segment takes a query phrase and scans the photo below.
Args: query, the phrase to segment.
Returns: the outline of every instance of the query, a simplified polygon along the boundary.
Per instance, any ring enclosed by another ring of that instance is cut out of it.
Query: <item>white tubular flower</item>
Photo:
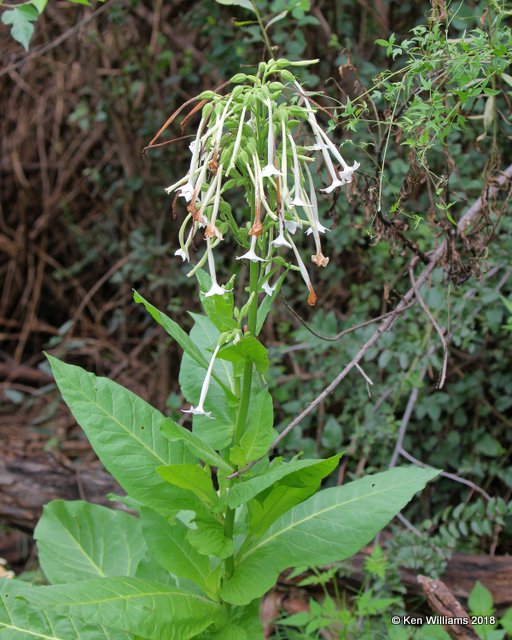
[[[266,103],[268,111],[268,125],[267,150],[267,165],[263,169],[261,175],[264,177],[268,177],[277,175],[281,175],[279,170],[274,166],[274,155],[275,151],[274,138],[272,114],[272,104],[270,99],[266,99]]]
[[[216,135],[214,147],[215,151],[218,152],[223,131],[224,123],[231,103],[234,96],[231,94],[228,99],[225,105],[219,120],[218,125],[218,129]]]
[[[236,257],[237,260],[241,260],[244,259],[249,260],[253,262],[263,262],[264,260],[255,253],[255,249],[257,237],[253,235],[251,239],[250,249],[246,253],[241,256]]]
[[[216,220],[219,208],[220,202],[222,169],[223,168],[222,164],[221,164],[215,177],[216,182],[216,192],[211,215],[210,220],[206,229],[205,237],[210,238],[215,236],[221,240],[223,239],[222,235],[216,225]]]
[[[277,285],[277,280],[274,285],[270,285],[270,282],[268,277],[262,285],[262,289],[268,296],[272,296],[274,292]],[[269,262],[265,269],[265,276],[267,276],[271,270],[271,263],[269,260]]]
[[[289,220],[287,218],[284,222],[285,227],[288,232],[293,235],[296,231],[299,225],[298,225],[297,221],[293,220]]]
[[[204,196],[201,201],[199,209],[195,217],[195,221],[201,226],[206,226],[208,222],[207,218],[203,215],[206,208],[210,202],[217,187],[217,183],[220,182],[220,172],[217,172],[209,186]]]
[[[279,235],[269,244],[276,247],[283,247],[292,248],[291,244],[285,239],[284,234],[284,229],[283,220],[281,216],[279,216],[279,229],[280,227]]]
[[[192,157],[188,173],[188,179],[187,183],[178,189],[179,195],[185,197],[186,201],[190,201],[194,192],[194,185],[195,187],[194,179],[198,164],[199,154],[201,146],[200,142],[201,136],[205,123],[205,118],[202,117],[198,127],[195,140],[191,143],[193,148]]]
[[[165,192],[168,194],[172,193],[174,191],[179,187],[183,185],[187,182],[189,177],[188,174],[187,174],[175,183],[165,188]]]
[[[331,230],[321,224],[319,220],[318,205],[317,199],[312,176],[308,166],[306,164],[306,172],[308,176],[308,180],[310,189],[310,197],[311,209],[312,217],[314,218],[316,227],[320,233],[324,233]],[[310,235],[312,233],[312,229],[310,228],[306,231],[306,235]]]
[[[247,107],[248,106],[244,105],[241,113],[238,130],[233,149],[230,163],[226,172],[226,174],[228,177],[235,164],[238,154],[240,147],[243,129],[245,121],[245,116]]]
[[[310,306],[315,306],[317,299],[317,297],[314,291],[309,274],[303,262],[299,252],[290,237],[287,238],[291,244],[293,252],[294,252],[301,275],[308,289],[309,293],[308,297],[307,302]]]
[[[281,173],[282,177],[280,186],[281,188],[281,196],[282,206],[288,206],[289,196],[287,177],[288,176],[287,161],[287,134],[286,125],[283,117],[281,121],[282,129],[282,145],[281,168]]]
[[[343,167],[343,171],[337,173],[342,182],[343,185],[352,181],[352,174],[359,168],[360,164],[356,160],[353,165],[354,166],[349,166],[344,159],[337,148],[332,142],[324,131],[317,125],[318,130],[332,154],[335,158]]]
[[[294,198],[289,204],[296,207],[298,206],[305,207],[306,205],[301,197],[301,189],[300,168],[296,146],[292,136],[289,133],[288,135],[291,145],[293,157],[294,169],[294,189],[293,187]]]
[[[276,221],[277,217],[275,213],[271,210],[266,199],[264,192],[261,192],[261,203],[263,207],[267,213],[272,219]],[[246,163],[246,167],[250,178],[255,187],[255,193],[259,186],[259,183],[249,164]]]
[[[216,295],[223,295],[229,291],[222,287],[218,284],[216,275],[215,264],[213,253],[211,246],[211,239],[208,237],[206,237],[207,249],[208,262],[211,279],[211,286],[208,292],[204,293],[204,297],[210,297]]]
[[[208,391],[211,379],[213,368],[218,352],[220,348],[220,345],[217,345],[212,355],[203,384],[201,389],[199,401],[196,407],[192,406],[187,410],[181,410],[185,413],[190,413],[196,415],[203,415],[207,417],[211,418],[211,412],[206,412],[204,409],[204,404]]]

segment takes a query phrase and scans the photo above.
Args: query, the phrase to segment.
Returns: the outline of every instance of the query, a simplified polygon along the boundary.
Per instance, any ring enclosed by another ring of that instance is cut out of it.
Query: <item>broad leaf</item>
[[[1,21],[6,25],[11,25],[11,36],[18,42],[28,51],[30,42],[34,29],[32,22],[35,18],[26,12],[21,10],[21,8],[6,9],[2,14]]]
[[[159,565],[177,577],[191,580],[205,590],[208,578],[211,572],[210,560],[204,555],[199,554],[188,541],[186,537],[188,529],[178,518],[172,526],[163,518],[155,512],[149,509],[143,509],[141,513],[142,523],[142,530],[151,555]]]
[[[157,468],[157,472],[166,482],[186,490],[193,492],[206,507],[210,508],[214,507],[218,500],[218,496],[213,486],[211,476],[206,469],[196,464],[177,464],[164,467]]]
[[[41,14],[44,10],[47,4],[48,0],[30,0],[31,4],[35,6],[39,14]]]
[[[218,358],[236,363],[241,363],[247,360],[253,362],[258,372],[263,373],[268,372],[269,364],[268,351],[257,338],[251,335],[244,335],[237,344],[233,344],[222,348],[218,354]]]
[[[81,501],[69,502],[55,499],[44,507],[43,514],[33,534],[38,544],[38,556],[43,572],[52,584],[96,577],[135,575],[136,569],[146,550],[141,538],[141,527],[138,519],[126,513]]]
[[[202,306],[207,316],[217,329],[222,332],[231,330],[237,328],[238,324],[234,318],[234,301],[232,292],[229,292],[223,295],[216,295],[208,297],[201,295],[200,298]],[[195,273],[200,285],[202,295],[209,290],[211,286],[211,277],[204,270],[200,269]]]
[[[247,480],[240,482],[231,488],[226,500],[229,507],[233,509],[247,502],[273,485],[284,478],[288,478],[288,484],[295,486],[303,486],[318,485],[321,480],[328,475],[337,467],[341,453],[324,460],[316,460],[312,459],[302,460],[294,460],[285,464],[279,459],[273,460],[269,467],[264,469],[261,474]]]
[[[254,12],[255,10],[253,4],[250,0],[217,0],[218,3],[224,5],[235,5]]]
[[[318,490],[318,485],[312,486],[302,486],[296,487],[278,483],[267,491],[262,498],[258,497],[253,499],[248,503],[249,519],[249,527],[252,533],[257,536],[261,535],[278,517],[296,505],[313,495]]]
[[[52,609],[57,613],[68,615],[137,635],[148,640],[187,640],[193,637],[214,623],[223,621],[226,613],[219,604],[196,593],[157,583],[133,578],[98,578],[83,581],[48,587],[40,587],[32,591],[29,598],[29,604],[48,610]]]
[[[0,580],[0,640],[100,640],[133,640],[134,636],[130,634],[108,628],[102,625],[95,624],[69,617],[46,610],[40,610],[28,605],[25,598],[29,598],[34,589],[30,584],[14,580]]]
[[[161,430],[165,437],[172,441],[183,441],[191,453],[199,459],[215,467],[217,467],[229,473],[233,470],[232,466],[221,457],[217,452],[201,439],[185,428],[169,419],[161,425]]]
[[[286,568],[301,565],[322,565],[342,560],[351,556],[372,539],[411,499],[430,480],[437,476],[440,471],[412,466],[397,468],[357,480],[346,485],[323,490],[295,507],[276,520],[269,529],[237,558],[235,573],[222,587],[221,594],[225,601],[240,605],[245,604],[262,595],[273,586],[280,572]]]
[[[256,460],[266,454],[272,442],[277,434],[273,429],[273,411],[272,398],[269,392],[265,389],[255,394],[252,400],[248,417],[246,427],[238,445],[232,448],[230,454],[230,458],[234,464],[240,467],[253,460]]]
[[[178,501],[187,499],[186,493],[168,485],[155,472],[156,467],[188,461],[188,455],[182,443],[172,443],[160,433],[160,426],[166,418],[162,413],[128,390],[114,382],[87,372],[79,367],[64,363],[51,356],[47,356],[56,380],[65,402],[84,431],[102,463],[128,494],[140,502],[157,510],[165,516],[175,514],[181,507]]]
[[[188,530],[187,535],[187,539],[198,552],[207,556],[211,555],[223,559],[228,557],[233,554],[234,548],[234,544],[231,538],[226,537],[224,530],[224,524],[212,516],[198,516],[193,520],[197,528]]]

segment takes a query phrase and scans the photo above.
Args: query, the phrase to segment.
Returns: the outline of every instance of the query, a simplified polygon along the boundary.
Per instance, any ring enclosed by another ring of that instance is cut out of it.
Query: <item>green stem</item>
[[[251,3],[257,19],[262,35],[264,42],[269,54],[270,58],[273,56],[272,45],[268,36],[268,34],[262,19],[261,15],[255,1],[252,1]]]
[[[247,418],[251,391],[253,371],[253,362],[246,361],[243,374],[241,399],[237,418],[233,443],[237,444],[243,434]],[[256,335],[258,300],[258,292],[259,270],[258,264],[250,261],[250,284],[249,297],[254,293],[253,299],[248,312],[248,329],[252,335]],[[224,529],[225,536],[232,539],[234,532],[234,526],[235,510],[228,509],[225,516]],[[229,556],[225,562],[225,572],[227,577],[232,576],[234,569],[234,556]]]

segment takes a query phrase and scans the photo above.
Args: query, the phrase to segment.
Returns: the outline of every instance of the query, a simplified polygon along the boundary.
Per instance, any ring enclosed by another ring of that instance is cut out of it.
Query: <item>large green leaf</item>
[[[186,493],[165,483],[155,471],[156,467],[188,461],[190,456],[181,442],[172,443],[160,433],[160,425],[165,421],[165,416],[142,399],[125,388],[106,378],[98,377],[76,366],[63,363],[52,356],[48,356],[55,378],[64,399],[77,421],[85,432],[92,446],[103,464],[128,494],[142,503],[154,508],[165,516],[175,514],[181,507],[179,503],[180,499],[186,500]]]
[[[80,618],[96,624],[101,624],[151,640],[187,640],[193,637],[214,623],[225,621],[225,612],[221,605],[196,593],[157,583],[133,578],[98,578],[67,584],[33,589],[28,603],[46,610],[52,609],[57,613]],[[72,636],[65,640],[71,640]]]
[[[324,460],[318,459],[294,460],[284,464],[281,459],[274,459],[268,468],[263,467],[261,474],[238,483],[231,488],[226,500],[228,506],[233,509],[245,503],[285,478],[291,486],[305,486],[316,485],[334,470],[338,464],[341,453]]]
[[[142,529],[151,556],[165,569],[177,577],[191,580],[205,590],[211,570],[209,558],[198,553],[186,539],[188,529],[178,518],[172,526],[157,513],[149,509],[143,509],[141,513]]]
[[[171,441],[183,441],[192,454],[204,462],[230,473],[234,469],[220,455],[203,440],[185,428],[169,419],[162,424],[161,429],[162,433]]]
[[[203,295],[211,288],[211,279],[210,275],[200,268],[195,274],[199,282],[202,295],[200,297],[202,306],[207,316],[220,332],[229,331],[238,327],[238,324],[234,318],[234,300],[232,292],[228,292],[223,295],[217,295],[206,297]]]
[[[218,354],[218,358],[236,363],[242,363],[247,360],[253,362],[258,372],[265,373],[269,367],[269,359],[267,350],[257,338],[251,335],[244,335],[237,343],[226,346],[221,349]]]
[[[197,464],[179,464],[162,467],[157,468],[158,474],[167,482],[181,488],[194,493],[205,506],[209,509],[213,508],[218,500],[218,496],[213,486],[211,475],[207,470],[196,463]]]
[[[245,604],[262,595],[274,585],[280,571],[290,567],[302,565],[322,565],[348,558],[371,540],[411,499],[430,480],[439,474],[439,470],[410,467],[397,468],[360,479],[343,486],[323,490],[295,507],[276,520],[269,529],[237,558],[234,575],[222,586],[221,594],[225,601],[240,605]]]
[[[129,514],[82,501],[69,502],[58,500],[51,502],[44,507],[43,514],[34,532],[34,536],[38,544],[39,563],[50,583],[68,582],[95,577],[116,576],[134,576],[138,564],[144,555],[146,550],[141,534],[140,521]]]
[[[254,12],[255,11],[253,3],[249,0],[218,0],[216,1],[220,4],[227,5],[233,5],[241,7]]]
[[[133,640],[135,636],[121,631],[110,629],[104,626],[80,620],[45,610],[40,610],[28,605],[26,600],[35,590],[30,584],[14,580],[0,580],[0,640]]]
[[[236,415],[236,399],[232,391],[235,387],[232,363],[217,359],[214,365],[213,371],[215,378],[211,380],[208,392],[204,406],[205,410],[212,413],[212,418],[200,415],[193,415],[193,433],[213,449],[222,449],[230,444],[235,427]],[[204,370],[185,352],[182,359],[179,380],[182,392],[186,399],[195,407],[198,403],[205,374]],[[217,344],[219,332],[210,320],[204,316],[191,314],[195,322],[190,335],[195,344],[210,358]],[[224,389],[231,389],[227,397]]]
[[[277,433],[273,429],[273,411],[272,398],[268,390],[264,389],[254,395],[253,400],[251,404],[246,426],[238,445],[232,448],[230,452],[230,458],[234,464],[240,467],[253,460],[256,460],[266,454]]]

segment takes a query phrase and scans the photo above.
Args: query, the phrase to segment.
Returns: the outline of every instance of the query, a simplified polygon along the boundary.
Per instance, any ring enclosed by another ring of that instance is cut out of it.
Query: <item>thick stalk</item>
[[[253,362],[247,361],[244,367],[240,405],[236,423],[234,439],[233,443],[237,444],[243,434],[247,418],[252,384],[253,368]],[[248,327],[249,331],[252,335],[256,335],[258,300],[258,286],[259,264],[251,261],[250,264],[250,278],[249,297],[254,293],[253,299],[248,312]],[[235,510],[228,509],[225,516],[224,532],[227,537],[232,539],[234,532],[234,524]],[[225,560],[225,569],[227,577],[231,576],[234,570],[234,556],[231,556]]]

